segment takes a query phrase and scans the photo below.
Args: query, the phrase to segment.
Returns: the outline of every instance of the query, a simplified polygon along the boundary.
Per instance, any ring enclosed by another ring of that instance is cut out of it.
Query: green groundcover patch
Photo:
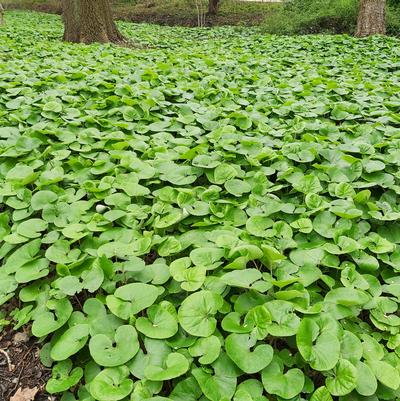
[[[16,330],[26,324],[42,342],[41,362],[53,369],[46,391],[62,394],[62,401],[231,401],[371,401],[400,399],[400,199],[400,41],[379,37],[358,41],[347,36],[269,37],[248,29],[221,28],[210,30],[122,25],[123,32],[148,48],[137,49],[63,44],[59,39],[63,30],[58,17],[11,12],[0,34],[0,305],[15,302],[11,318]]]

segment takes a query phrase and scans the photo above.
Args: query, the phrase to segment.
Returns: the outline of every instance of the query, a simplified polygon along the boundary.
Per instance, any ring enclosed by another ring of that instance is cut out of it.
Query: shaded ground
[[[129,5],[115,1],[113,7],[115,18],[122,20],[139,23],[142,22],[163,25],[197,26],[197,17],[196,10],[190,2],[185,0],[173,0],[161,2],[157,0],[144,0],[135,5]],[[266,14],[270,12],[273,8],[281,6],[279,4],[268,2],[240,2],[232,0],[227,0],[222,3],[218,16],[208,16],[206,20],[206,24],[211,26],[230,25],[256,25],[260,24],[264,21]],[[4,2],[7,8],[27,9],[43,12],[61,14],[61,7],[59,1],[49,0],[20,0],[18,1],[8,0]]]
[[[15,396],[23,390],[28,393],[30,389],[34,395],[36,386],[38,391],[34,399],[36,401],[52,401],[56,399],[50,395],[44,394],[43,389],[50,375],[51,370],[46,368],[40,363],[39,356],[39,344],[36,343],[34,338],[29,339],[29,336],[23,331],[17,332],[13,331],[11,327],[3,330],[0,334],[0,400],[3,401],[25,399]]]

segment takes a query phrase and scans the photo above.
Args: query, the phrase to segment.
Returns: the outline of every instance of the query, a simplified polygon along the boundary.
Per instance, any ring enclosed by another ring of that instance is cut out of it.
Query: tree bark
[[[83,43],[88,44],[97,42],[102,43],[112,42],[115,43],[123,43],[125,40],[118,30],[113,20],[111,8],[109,0],[62,0],[64,27],[64,40],[75,43]]]
[[[0,2],[0,25],[3,25],[4,21],[4,8]]]
[[[356,35],[358,37],[363,37],[378,34],[386,34],[386,0],[361,0],[357,24]]]
[[[208,13],[210,15],[216,15],[218,11],[219,1],[220,0],[209,0]]]

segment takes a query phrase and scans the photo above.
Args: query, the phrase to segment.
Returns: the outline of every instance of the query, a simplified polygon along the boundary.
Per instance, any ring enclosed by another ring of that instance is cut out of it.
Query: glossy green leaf
[[[318,371],[325,371],[333,369],[339,360],[340,354],[340,340],[341,336],[340,327],[336,320],[328,314],[322,314],[316,317],[306,317],[301,322],[296,337],[296,344],[302,356],[310,365],[314,369]]]
[[[207,337],[213,334],[216,328],[217,322],[214,316],[222,306],[223,300],[221,296],[210,291],[203,290],[195,293],[186,298],[182,303],[178,311],[178,319],[183,328],[190,334],[201,337]]]
[[[90,384],[90,388],[89,390],[94,399],[100,401],[118,401],[123,399],[130,394],[133,388],[133,381],[128,378],[129,372],[126,366],[118,366],[120,367],[107,368],[100,372],[93,380]]]
[[[279,360],[275,359],[262,371],[262,382],[267,393],[274,394],[285,399],[293,398],[301,392],[303,388],[305,379],[302,371],[296,368],[290,369],[284,374],[282,364]]]
[[[357,381],[358,377],[357,368],[350,362],[346,360],[341,359],[338,363],[335,369],[335,376],[327,378],[325,383],[328,390],[332,395],[337,396],[343,396],[348,394],[357,387]]]
[[[135,356],[139,349],[139,345],[138,336],[135,328],[129,325],[122,325],[116,330],[114,338],[110,338],[104,334],[98,334],[91,338],[89,344],[90,353],[95,362],[101,366],[112,367],[122,365],[130,360]]]
[[[89,337],[89,326],[86,324],[79,324],[66,330],[57,340],[52,346],[50,354],[51,358],[56,361],[61,361],[66,359],[75,354],[84,347]]]
[[[240,369],[249,374],[254,374],[264,369],[272,361],[273,353],[273,348],[267,344],[261,344],[256,346],[256,340],[247,334],[230,334],[225,341],[225,347],[228,355]]]

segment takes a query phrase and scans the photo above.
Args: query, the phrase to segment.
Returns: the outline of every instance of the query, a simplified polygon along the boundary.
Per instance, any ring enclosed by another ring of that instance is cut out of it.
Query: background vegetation
[[[292,34],[339,33],[353,34],[355,29],[359,4],[359,0],[294,0],[283,4],[241,1],[235,0],[222,0],[220,8],[217,16],[208,16],[206,23],[210,25],[261,25],[266,33],[294,35]],[[197,26],[196,10],[192,0],[113,0],[113,4],[115,16],[120,19],[136,22],[147,22],[168,25]],[[10,7],[18,7],[60,13],[60,2],[56,0],[5,0],[4,3]],[[400,35],[400,2],[396,0],[389,0],[387,10],[387,30],[390,35]]]
[[[344,33],[353,34],[355,29],[359,5],[359,0],[294,0],[296,1],[287,2],[266,15],[263,25],[266,32],[280,34],[303,34],[326,33]],[[389,34],[396,35],[400,34],[400,9],[398,1],[392,1],[388,3],[387,12],[387,29]]]

